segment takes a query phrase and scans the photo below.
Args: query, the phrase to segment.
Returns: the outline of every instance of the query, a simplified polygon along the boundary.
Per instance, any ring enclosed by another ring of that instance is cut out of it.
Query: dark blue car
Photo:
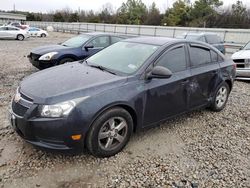
[[[117,42],[126,38],[125,36],[119,36],[114,34],[102,33],[85,33],[87,34],[82,34],[72,38],[62,43],[63,44],[45,46],[36,48],[32,50],[28,57],[30,61],[33,65],[39,69],[43,69],[51,67],[57,65],[63,64],[67,62],[71,62],[87,58],[87,57],[91,56],[105,48]]]

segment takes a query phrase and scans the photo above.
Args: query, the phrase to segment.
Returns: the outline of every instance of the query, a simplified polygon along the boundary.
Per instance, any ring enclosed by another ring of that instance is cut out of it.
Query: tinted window
[[[215,51],[211,50],[211,56],[212,62],[218,62],[218,55]]]
[[[113,44],[122,40],[123,40],[123,38],[117,37],[111,37],[111,44]]]
[[[7,30],[7,27],[0,27],[0,29],[1,31],[6,30]]]
[[[201,36],[199,40],[203,42],[206,42],[206,40],[204,36],[202,36],[202,38]]]
[[[110,42],[109,44],[109,36],[100,36],[102,37],[98,37],[93,40],[89,43],[89,45],[93,45],[95,49],[96,48],[104,48],[108,46],[109,46]]]
[[[7,31],[8,30],[13,31],[18,30],[19,30],[19,29],[11,27],[8,27]]]
[[[166,67],[167,68],[173,72],[177,72],[181,71],[186,70],[186,61],[185,50],[184,46],[180,46],[182,47],[178,47],[169,51],[164,54],[163,55],[158,62],[157,65]]]
[[[215,35],[207,35],[206,38],[208,43],[211,44],[216,44],[221,43],[221,40],[219,36]]]
[[[190,49],[190,58],[192,66],[197,66],[209,63],[211,62],[211,59],[210,50],[205,48],[193,46],[191,46]]]

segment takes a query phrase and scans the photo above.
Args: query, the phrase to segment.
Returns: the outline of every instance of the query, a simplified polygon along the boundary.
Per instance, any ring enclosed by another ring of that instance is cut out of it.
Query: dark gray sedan
[[[94,55],[86,60],[59,66],[33,74],[22,81],[12,101],[11,120],[14,130],[24,139],[28,142],[38,146],[56,149],[68,149],[76,147],[85,147],[94,155],[100,157],[106,157],[114,155],[122,150],[129,140],[132,132],[156,125],[168,119],[192,110],[208,107],[215,111],[221,111],[226,105],[228,97],[233,86],[235,75],[235,67],[233,61],[227,59],[214,47],[202,43],[176,39],[147,37],[129,39],[115,44]]]

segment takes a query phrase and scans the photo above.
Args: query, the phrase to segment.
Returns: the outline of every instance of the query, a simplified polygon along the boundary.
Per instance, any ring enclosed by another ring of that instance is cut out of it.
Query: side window
[[[123,40],[123,38],[117,37],[111,37],[111,44],[117,43],[118,42],[122,40]]]
[[[200,37],[199,41],[206,42],[206,40],[204,36]]]
[[[89,43],[89,45],[93,45],[95,49],[96,48],[104,48],[110,45],[109,42],[109,36],[100,36],[102,37],[98,37],[93,40]]]
[[[4,31],[7,30],[7,27],[0,27],[0,31]]]
[[[218,55],[215,51],[211,50],[211,56],[212,62],[218,62]]]
[[[191,65],[194,66],[198,66],[212,62],[211,61],[211,59],[210,50],[208,49],[196,46],[190,46],[190,55]]]
[[[210,44],[216,44],[221,43],[221,40],[219,36],[215,35],[207,35],[206,38],[207,38],[207,42]]]
[[[185,70],[186,70],[187,66],[186,59],[186,55],[184,46],[180,46],[180,47],[175,48],[167,52],[161,56],[159,61],[157,63],[158,66],[162,66],[167,68],[173,72],[179,72]]]

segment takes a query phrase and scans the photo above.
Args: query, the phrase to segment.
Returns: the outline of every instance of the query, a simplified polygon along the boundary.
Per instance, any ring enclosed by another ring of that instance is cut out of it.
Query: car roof
[[[133,36],[126,35],[122,35],[114,33],[102,32],[91,32],[87,33],[81,33],[81,35],[85,35],[96,36],[108,35],[120,37],[127,38],[131,37]]]
[[[185,41],[187,40],[173,38],[163,37],[137,37],[135,38],[130,38],[125,40],[125,41],[130,42],[141,43],[155,45],[162,46],[166,44],[172,42],[176,42]]]
[[[186,33],[182,35],[190,35],[197,36],[210,35],[218,35],[216,33],[206,32],[196,33],[188,32],[190,33]]]

